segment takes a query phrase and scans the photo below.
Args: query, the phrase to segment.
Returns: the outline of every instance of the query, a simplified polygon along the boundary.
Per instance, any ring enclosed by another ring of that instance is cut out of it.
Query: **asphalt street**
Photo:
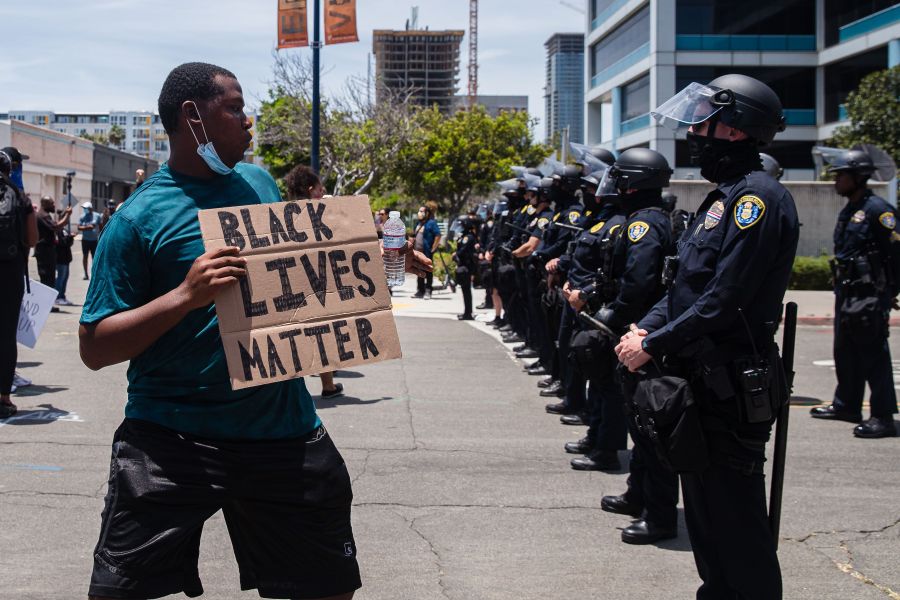
[[[353,521],[364,585],[356,597],[362,600],[485,600],[594,598],[653,599],[692,598],[699,583],[683,522],[680,538],[646,547],[624,545],[618,538],[629,518],[600,511],[600,497],[624,491],[627,473],[573,472],[562,444],[580,438],[584,429],[560,425],[557,418],[545,413],[535,382],[483,323],[458,323],[459,297],[440,290],[432,300],[412,300],[406,290],[394,297],[404,359],[339,373],[347,396],[318,404],[319,413],[346,460],[354,483]],[[124,364],[92,373],[80,363],[77,348],[78,307],[52,314],[35,350],[20,348],[20,372],[35,382],[14,397],[21,413],[0,423],[0,599],[85,599],[99,524],[113,432],[122,418],[126,385]],[[786,599],[900,599],[900,439],[858,440],[851,435],[851,424],[816,421],[807,416],[808,405],[829,400],[833,387],[830,326],[802,326],[798,333],[795,395],[791,417],[780,551]],[[205,527],[199,566],[208,599],[256,598],[255,592],[240,592],[236,565],[220,513]],[[69,298],[84,298],[80,264],[74,263]],[[900,357],[900,330],[895,329],[890,341],[894,355]],[[317,378],[306,380],[314,396],[321,388]]]

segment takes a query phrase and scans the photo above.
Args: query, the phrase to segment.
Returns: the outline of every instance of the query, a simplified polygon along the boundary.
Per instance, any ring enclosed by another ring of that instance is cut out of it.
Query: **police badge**
[[[548,218],[542,217],[541,218],[537,220],[537,225],[539,229],[544,230],[548,224],[550,222]]]
[[[879,221],[881,225],[890,230],[894,229],[896,224],[896,220],[895,216],[893,212],[883,212],[879,217]]]
[[[865,222],[866,215],[863,210],[857,210],[851,217],[851,222],[857,224]]]
[[[735,205],[734,219],[739,229],[743,230],[752,226],[761,220],[766,208],[764,203],[759,197],[748,195],[741,197]]]
[[[630,241],[634,243],[639,241],[649,230],[649,225],[642,221],[637,221],[630,225],[628,229],[628,237]]]
[[[713,229],[720,221],[725,212],[725,208],[723,202],[719,200],[714,203],[708,210],[704,222],[704,227],[707,231]]]

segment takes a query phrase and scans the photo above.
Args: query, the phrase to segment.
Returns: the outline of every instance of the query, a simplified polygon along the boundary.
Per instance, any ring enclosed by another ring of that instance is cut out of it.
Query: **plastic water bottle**
[[[391,211],[388,219],[383,226],[383,243],[384,253],[383,258],[388,286],[393,287],[402,286],[405,280],[405,257],[400,254],[398,250],[403,248],[406,244],[406,226],[400,218],[400,211]]]

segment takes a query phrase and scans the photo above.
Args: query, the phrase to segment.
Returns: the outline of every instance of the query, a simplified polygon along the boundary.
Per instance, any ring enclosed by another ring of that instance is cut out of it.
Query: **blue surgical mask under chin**
[[[206,143],[201,143],[188,119],[188,125],[198,145],[197,149],[197,153],[214,173],[221,175],[227,175],[233,172],[233,168],[229,167],[221,160],[207,134],[202,120],[199,116],[199,111],[194,103],[195,110],[200,121],[202,131],[207,141]]]
[[[197,149],[198,154],[212,171],[220,175],[229,175],[234,170],[222,162],[215,149],[212,142],[208,142],[205,144],[200,144]]]

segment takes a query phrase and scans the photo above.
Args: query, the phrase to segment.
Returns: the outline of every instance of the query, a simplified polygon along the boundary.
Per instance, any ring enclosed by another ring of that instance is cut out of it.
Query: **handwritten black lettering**
[[[312,336],[316,337],[317,344],[321,360],[323,366],[327,366],[329,363],[323,339],[323,335],[330,332],[330,326],[327,324],[304,328],[304,335],[308,337]]]
[[[345,344],[351,340],[350,335],[341,330],[348,325],[346,320],[333,321],[332,325],[340,361],[347,361],[354,358],[354,353],[345,349]]]
[[[297,293],[293,293],[290,280],[287,271],[290,268],[296,267],[296,260],[293,256],[266,261],[265,265],[268,271],[278,271],[283,294],[272,299],[277,312],[284,312],[290,310],[294,310],[307,304],[304,292]]]
[[[267,247],[271,244],[268,239],[264,237],[258,237],[253,226],[249,209],[241,209],[241,215],[250,240],[251,249]]]
[[[318,273],[314,269],[307,254],[301,255],[300,259],[316,297],[324,308],[326,302],[327,284],[327,278],[326,262],[327,256],[324,251],[318,251]]]
[[[351,262],[354,275],[361,281],[366,283],[366,287],[361,286],[357,286],[357,289],[362,296],[371,297],[374,295],[376,288],[374,282],[360,269],[360,261],[370,262],[371,258],[367,252],[361,250],[354,253],[351,259]]]
[[[271,337],[267,334],[268,358],[269,372],[272,376],[276,376],[276,366],[283,376],[287,374],[287,373],[278,354],[276,346]]]
[[[312,203],[306,203],[307,209],[312,225],[316,240],[317,241],[321,241],[323,236],[328,240],[332,239],[333,235],[332,231],[322,220],[322,216],[326,208],[326,205],[319,202],[314,210]]]
[[[369,353],[371,353],[373,357],[377,357],[379,355],[379,351],[370,337],[373,330],[371,322],[367,319],[363,318],[357,318],[355,322],[359,343],[364,359],[369,359]]]
[[[340,300],[343,301],[353,299],[355,295],[353,287],[344,285],[341,278],[344,275],[350,272],[350,267],[340,263],[346,260],[346,253],[342,250],[331,250],[328,254],[330,264],[337,291],[338,291]]]
[[[269,208],[270,224],[270,230],[273,245],[277,245],[281,241],[288,242],[290,239],[283,225],[277,216],[271,208]]]
[[[254,303],[252,300],[252,293],[249,276],[239,277],[239,285],[245,314],[247,318],[263,316],[268,314],[268,309],[265,299]]]
[[[292,241],[301,243],[307,241],[308,237],[307,233],[304,231],[297,232],[294,221],[294,217],[302,215],[302,209],[296,202],[289,202],[285,205],[284,212],[284,220],[287,230],[288,235]]]
[[[228,246],[235,246],[242,250],[246,247],[245,239],[238,229],[239,222],[236,216],[232,213],[225,211],[218,211],[218,216],[223,235],[225,242]]]
[[[297,348],[295,337],[303,333],[302,327],[279,333],[279,338],[283,340],[288,339],[289,340],[294,370],[296,374],[301,371],[302,367]]]
[[[253,381],[253,368],[257,368],[262,378],[268,378],[261,356],[259,346],[256,339],[252,339],[252,356],[248,352],[240,341],[238,341],[240,356],[244,374],[245,381]]]

